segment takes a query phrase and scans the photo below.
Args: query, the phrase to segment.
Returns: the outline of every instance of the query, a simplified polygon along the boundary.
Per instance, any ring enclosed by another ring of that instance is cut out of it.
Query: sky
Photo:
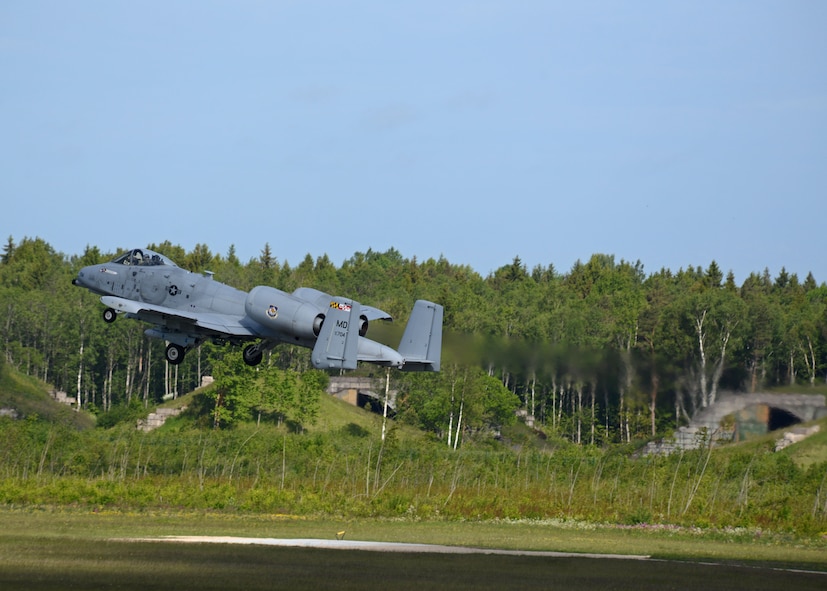
[[[646,274],[716,263],[740,283],[752,272],[812,274],[819,283],[827,281],[827,3],[820,0],[568,1],[509,0],[325,1],[236,0],[232,1],[6,0],[0,4],[0,240],[40,237],[66,255],[82,254],[88,244],[108,253],[168,240],[189,250],[200,244],[224,256],[232,244],[242,263],[259,256],[266,243],[279,261],[294,264],[327,254],[337,266],[358,252],[396,249],[406,258],[440,258],[486,275],[518,258],[529,268],[552,265],[561,274],[597,252],[642,263]]]

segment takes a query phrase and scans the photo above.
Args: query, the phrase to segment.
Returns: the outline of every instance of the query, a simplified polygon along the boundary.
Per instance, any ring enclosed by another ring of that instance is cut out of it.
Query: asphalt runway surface
[[[291,539],[218,536],[165,536],[135,539],[131,541],[189,544],[222,544],[228,547],[272,547],[275,552],[295,568],[292,575],[299,578],[318,564],[326,564],[325,576],[331,575],[336,582],[328,588],[326,578],[309,578],[309,586],[315,588],[400,589],[472,589],[479,591],[490,589],[557,589],[653,591],[667,589],[701,589],[708,591],[739,589],[798,591],[827,589],[827,572],[799,570],[759,563],[741,564],[672,560],[640,555],[604,554],[512,550],[411,543],[399,543],[334,539]],[[394,573],[393,583],[374,584],[359,578],[367,570],[376,569],[379,565]],[[295,578],[286,588],[296,589],[304,586]],[[389,553],[381,558],[378,553]]]
[[[577,589],[581,591],[660,591],[667,589],[702,589],[706,591],[730,591],[735,588],[756,591],[824,591],[827,587],[827,573],[788,569],[784,564],[695,562],[637,555],[526,551],[410,543],[396,543],[339,539],[293,539],[216,536],[163,536],[110,539],[108,544],[81,542],[79,546],[54,540],[32,541],[18,556],[6,561],[0,554],[0,588],[4,591],[49,591],[71,589],[116,589],[127,591],[198,589],[205,591],[309,590],[318,591],[421,591],[449,589],[453,591],[501,591],[505,589]]]

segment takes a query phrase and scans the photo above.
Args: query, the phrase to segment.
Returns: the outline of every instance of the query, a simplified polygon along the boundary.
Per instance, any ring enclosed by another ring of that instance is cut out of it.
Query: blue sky
[[[263,1],[138,2],[9,0],[0,4],[0,239],[40,236],[65,254],[80,254],[88,243],[109,251],[169,240],[191,250],[198,242],[223,255],[232,243],[243,262],[259,255],[266,242],[281,262],[328,254],[337,266],[358,251],[397,249],[407,258],[445,257],[485,275],[519,256],[528,267],[552,264],[561,272],[596,252],[643,263],[645,272],[707,265],[714,259],[740,283],[751,272],[786,270],[827,282],[827,2],[815,1],[430,1],[409,2]]]

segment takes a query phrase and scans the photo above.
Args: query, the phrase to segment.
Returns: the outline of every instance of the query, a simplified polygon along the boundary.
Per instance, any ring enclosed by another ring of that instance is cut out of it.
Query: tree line
[[[445,344],[440,374],[392,374],[393,386],[398,391],[397,418],[436,433],[454,447],[463,434],[490,430],[510,421],[519,408],[545,430],[579,443],[625,442],[668,432],[716,399],[722,389],[752,392],[779,385],[813,386],[824,381],[827,364],[827,287],[809,274],[803,281],[793,273],[751,273],[740,286],[713,261],[707,266],[645,273],[642,265],[599,253],[561,273],[551,264],[528,269],[518,257],[485,277],[465,265],[451,263],[444,258],[421,260],[403,257],[397,250],[357,252],[337,267],[328,256],[306,257],[295,266],[278,259],[266,243],[259,256],[242,263],[231,246],[224,256],[199,243],[190,251],[169,242],[147,245],[190,271],[215,273],[215,279],[247,291],[259,283],[290,291],[302,285],[355,299],[390,312],[402,328],[415,299],[428,299],[445,305]],[[80,267],[112,260],[117,254],[88,245],[82,254],[60,254],[41,238],[9,238],[0,257],[0,332],[6,362],[78,398],[83,407],[102,415],[138,401],[146,405],[195,389],[204,375],[237,375],[229,367],[239,361],[230,348],[206,343],[188,355],[179,367],[165,363],[162,343],[144,336],[144,324],[130,321],[107,324],[100,319],[102,308],[96,296],[70,284]],[[272,351],[262,370],[307,372],[311,367],[307,350],[283,344]],[[393,330],[379,324],[367,335],[395,346]],[[243,406],[252,417],[256,406],[246,402]]]

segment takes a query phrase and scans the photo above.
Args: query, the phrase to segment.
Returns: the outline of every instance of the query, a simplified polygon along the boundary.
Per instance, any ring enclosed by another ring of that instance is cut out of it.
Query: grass
[[[372,433],[381,432],[382,416],[375,414],[354,406],[330,395],[322,395],[319,399],[319,409],[316,420],[304,427],[307,433],[323,433],[340,430],[349,426],[355,425]],[[180,408],[184,406],[190,407],[198,396],[208,389],[214,387],[210,385],[181,396],[173,400],[169,400],[159,404],[157,408]],[[393,426],[397,428],[398,435],[406,439],[424,439],[427,435],[418,429],[389,421],[389,427]],[[185,416],[178,421],[185,424],[192,419]],[[169,420],[172,425],[176,420]]]
[[[817,422],[820,427],[820,431],[808,437],[802,441],[783,450],[791,454],[792,459],[800,466],[805,467],[823,462],[827,462],[827,419],[822,419]]]
[[[795,425],[797,426],[808,427],[819,426],[819,431],[809,436],[803,440],[785,448],[779,453],[789,456],[796,465],[805,469],[812,465],[827,462],[827,416],[810,422]],[[773,449],[776,443],[789,427],[747,439],[746,441],[724,445],[716,449],[716,452],[722,455],[741,453],[753,453],[761,449]]]
[[[720,538],[683,531],[649,531],[634,529],[600,528],[574,523],[464,522],[417,522],[378,520],[341,521],[266,515],[233,516],[205,513],[95,513],[67,510],[5,510],[0,510],[0,585],[4,589],[53,589],[76,588],[162,589],[171,588],[234,589],[474,589],[478,591],[507,588],[658,589],[669,587],[717,589],[823,589],[827,579],[827,554],[822,547],[785,547],[780,540],[757,539],[745,533],[719,533]],[[636,554],[675,559],[679,562],[479,555],[402,554],[383,555],[372,552],[210,544],[176,544],[116,541],[123,538],[172,535],[228,535],[249,537],[332,538],[344,528],[348,539],[418,542],[498,548]],[[768,567],[792,567],[822,574],[772,570]]]
[[[790,532],[803,539],[819,540],[827,530],[827,482],[822,463],[799,469],[793,462],[796,445],[774,454],[766,448],[770,442],[750,442],[666,458],[629,459],[625,454],[591,448],[560,448],[551,453],[467,448],[454,452],[424,438],[420,442],[394,435],[382,446],[376,429],[340,429],[322,433],[294,434],[273,425],[244,424],[227,431],[197,430],[182,421],[144,435],[127,426],[84,433],[5,419],[0,421],[0,474],[0,503],[10,506],[83,506],[89,510],[150,511],[218,511],[230,514],[274,514],[342,517],[354,520],[379,517],[421,521],[471,521],[481,523],[499,518],[605,523],[635,525],[696,527],[712,531],[737,528],[766,532]],[[381,420],[362,413],[364,420]]]
[[[344,520],[275,515],[163,511],[129,512],[95,512],[67,509],[2,509],[0,513],[1,539],[39,537],[44,536],[88,541],[173,535],[201,535],[253,537],[334,539],[337,532],[344,530],[347,539],[375,541],[420,543],[516,550],[627,554],[704,561],[717,561],[789,565],[827,572],[827,540],[803,540],[742,530],[703,531],[694,529],[602,526],[577,521],[482,521],[478,522],[365,519]]]
[[[39,380],[12,369],[5,363],[0,363],[0,408],[7,408],[14,409],[20,417],[36,417],[56,423],[71,426],[77,429],[88,429],[94,427],[94,418],[86,412],[77,412],[67,406],[52,399],[48,392],[48,386]]]
[[[769,391],[773,393],[800,394],[804,393],[809,394],[820,394],[827,395],[827,383],[821,380],[812,386],[799,384],[791,385],[780,385],[772,387]]]
[[[7,504],[0,508],[0,589],[117,588],[382,589],[565,587],[612,589],[707,588],[824,589],[827,575],[768,571],[770,567],[827,573],[827,539],[823,506],[827,483],[814,465],[827,460],[827,419],[821,420],[822,432],[777,454],[766,453],[775,436],[716,449],[707,470],[704,453],[687,454],[685,459],[633,461],[588,448],[573,448],[535,441],[524,427],[503,432],[521,453],[470,446],[452,454],[420,432],[397,424],[379,467],[381,418],[323,395],[318,422],[300,436],[271,426],[248,424],[226,432],[193,429],[191,417],[178,417],[154,434],[138,434],[127,425],[84,433],[26,421],[6,421],[5,446]],[[505,556],[378,555],[373,552],[197,544],[177,545],[113,540],[182,535],[333,539],[343,529],[348,540],[425,543],[486,548],[648,556],[669,562],[606,561]],[[800,485],[785,489],[786,475],[795,475]],[[723,518],[740,507],[744,519]],[[791,462],[809,469],[808,475],[794,469]],[[603,526],[588,520],[630,524]],[[743,492],[743,505],[729,506]],[[186,397],[163,404],[179,406]]]

